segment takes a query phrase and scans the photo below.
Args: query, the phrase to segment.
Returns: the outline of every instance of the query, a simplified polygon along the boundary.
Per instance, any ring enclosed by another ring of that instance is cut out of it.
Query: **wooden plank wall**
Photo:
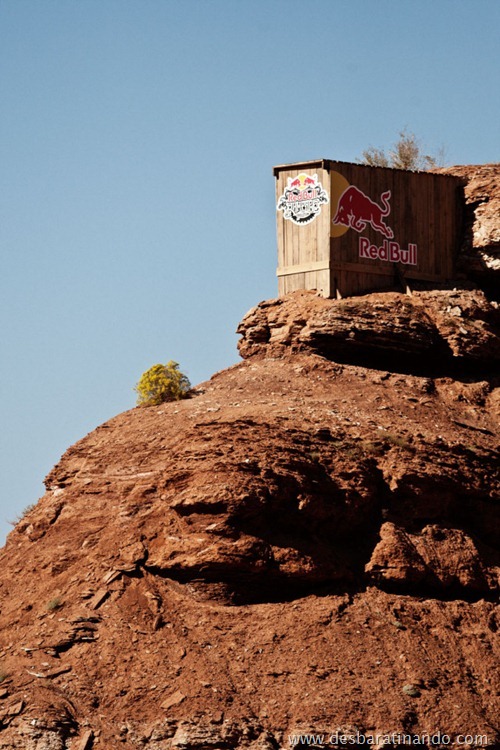
[[[461,212],[460,205],[461,181],[454,177],[428,173],[376,168],[338,162],[329,162],[332,186],[337,172],[368,196],[378,205],[382,206],[381,194],[390,190],[390,212],[382,221],[394,231],[393,241],[397,241],[400,247],[405,250],[410,243],[417,245],[417,265],[389,262],[385,260],[359,257],[359,237],[367,238],[372,245],[381,246],[386,236],[368,223],[360,233],[350,228],[340,237],[331,236],[330,247],[332,274],[332,292],[337,290],[344,296],[380,289],[401,287],[401,283],[415,281],[439,283],[453,279],[456,255],[458,251],[461,233]],[[335,217],[338,205],[331,204],[331,217]]]
[[[277,212],[278,258],[278,283],[280,296],[299,289],[318,289],[325,297],[330,295],[329,246],[330,204],[323,204],[319,215],[308,224],[301,226],[284,219],[282,210]],[[321,185],[329,192],[329,172],[319,166],[301,169],[292,166],[288,170],[280,170],[277,176],[276,185],[276,201],[282,195],[288,183],[288,178],[295,178],[300,171],[310,175],[316,174]],[[290,273],[294,267],[298,267],[296,272]],[[298,270],[304,266],[303,272]]]
[[[331,203],[322,206],[321,214],[309,224],[301,226],[283,218],[283,211],[277,211],[279,295],[298,289],[317,289],[325,296],[347,296],[379,289],[400,289],[405,282],[439,283],[454,279],[455,261],[461,237],[462,226],[463,184],[459,178],[428,173],[368,167],[360,165],[325,160],[311,164],[286,165],[275,169],[277,198],[284,192],[289,177],[294,178],[301,172],[318,175],[319,180],[331,197]],[[411,243],[417,245],[417,265],[397,264],[380,259],[359,258],[359,238],[363,237],[378,247],[384,243],[384,234],[368,223],[360,233],[349,227],[338,237],[339,229],[331,224],[337,210],[337,197],[340,183],[355,186],[378,205],[382,207],[381,194],[390,190],[390,213],[382,219],[394,232],[393,240],[404,250]]]

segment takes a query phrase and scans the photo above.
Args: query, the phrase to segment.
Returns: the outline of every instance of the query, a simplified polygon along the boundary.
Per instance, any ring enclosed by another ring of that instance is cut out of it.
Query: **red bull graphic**
[[[366,237],[360,237],[358,244],[358,255],[360,259],[369,260],[381,260],[390,263],[398,263],[417,266],[417,244],[409,243],[407,248],[402,248],[394,238],[394,232],[391,226],[387,223],[386,218],[390,216],[391,210],[391,191],[387,190],[381,193],[379,201],[375,201],[354,185],[349,185],[343,176],[333,171],[332,176],[332,192],[339,196],[333,222],[332,237],[340,236],[349,229],[353,229],[359,233],[365,231],[368,226],[386,238],[380,246],[374,244]]]
[[[417,245],[409,242],[408,249],[401,248],[398,242],[385,240],[382,245],[378,247],[370,242],[368,238],[364,237],[359,237],[359,257],[366,259],[376,259],[383,260],[394,263],[401,263],[411,265],[417,265]]]
[[[385,223],[384,218],[390,214],[390,204],[391,190],[381,194],[381,206],[354,185],[350,185],[341,196],[339,200],[336,214],[332,223],[348,226],[358,232],[362,232],[369,223],[374,230],[379,232],[389,239],[395,237],[392,229]]]
[[[321,212],[321,206],[329,202],[328,194],[319,181],[316,174],[312,175],[308,175],[304,173],[300,173],[297,177],[287,179],[288,184],[278,201],[277,210],[282,210],[284,219],[289,220],[298,225],[304,225],[313,221]]]

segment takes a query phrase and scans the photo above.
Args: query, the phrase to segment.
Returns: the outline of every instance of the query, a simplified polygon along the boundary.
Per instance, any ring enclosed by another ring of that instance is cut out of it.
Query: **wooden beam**
[[[448,277],[444,276],[438,277],[434,274],[427,273],[416,271],[410,266],[403,266],[399,264],[387,264],[386,266],[378,265],[371,265],[364,263],[355,263],[347,262],[335,263],[331,265],[332,270],[360,273],[364,273],[372,275],[381,275],[394,277],[395,273],[395,265],[403,279],[414,279],[426,281],[445,281]]]
[[[284,266],[277,269],[276,274],[279,277],[289,275],[314,271],[330,270],[330,265],[327,261],[323,260],[321,261],[312,261],[290,266]]]

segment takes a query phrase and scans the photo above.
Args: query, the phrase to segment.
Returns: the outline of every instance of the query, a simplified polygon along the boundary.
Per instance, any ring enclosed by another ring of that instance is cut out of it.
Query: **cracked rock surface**
[[[451,174],[463,178],[465,183],[464,191],[465,197],[465,236],[460,258],[459,267],[465,275],[486,290],[494,299],[499,300],[500,294],[500,163],[480,165],[462,165],[432,170],[440,173]]]

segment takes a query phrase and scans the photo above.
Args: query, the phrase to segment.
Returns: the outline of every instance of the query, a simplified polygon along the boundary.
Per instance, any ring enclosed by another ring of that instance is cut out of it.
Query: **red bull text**
[[[409,243],[407,249],[400,248],[399,242],[384,240],[382,245],[377,247],[376,245],[370,243],[369,239],[365,237],[359,237],[359,257],[365,259],[381,260],[393,263],[400,263],[410,265],[417,265],[417,244]]]

